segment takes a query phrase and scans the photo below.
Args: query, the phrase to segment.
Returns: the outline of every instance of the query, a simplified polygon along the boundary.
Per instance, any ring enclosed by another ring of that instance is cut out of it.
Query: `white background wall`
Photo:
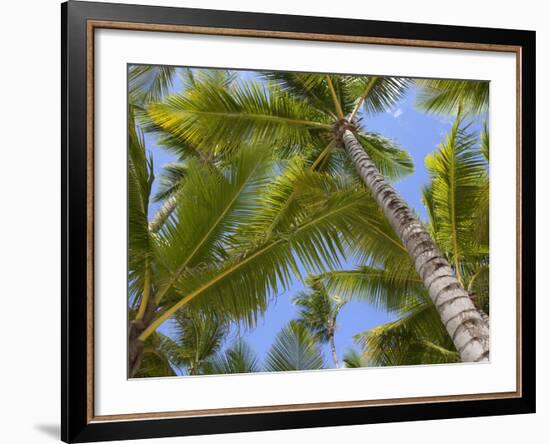
[[[40,444],[57,441],[59,431],[60,277],[60,22],[59,2],[55,0],[28,0],[3,2],[0,47],[0,412],[0,442]],[[550,161],[548,126],[549,115],[544,102],[549,100],[549,79],[550,30],[544,1],[524,0],[520,2],[465,0],[451,4],[435,0],[372,2],[361,0],[342,2],[322,0],[278,0],[267,3],[250,0],[118,1],[121,2],[341,17],[527,29],[537,30],[537,180],[538,190],[537,239],[538,369],[538,411],[537,415],[452,420],[270,432],[158,440],[153,442],[211,443],[302,442],[330,443],[349,442],[420,443],[517,442],[529,439],[535,443],[544,442],[550,414],[549,354],[550,324],[543,325],[543,315],[550,307],[546,290],[541,282],[550,264],[542,252],[550,246],[549,234],[542,231],[550,215],[549,199],[544,194],[550,187],[550,174],[542,170]]]

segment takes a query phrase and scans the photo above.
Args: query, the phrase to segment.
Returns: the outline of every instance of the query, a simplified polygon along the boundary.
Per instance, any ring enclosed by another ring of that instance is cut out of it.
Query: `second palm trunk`
[[[359,175],[375,199],[406,248],[440,316],[441,320],[452,340],[463,362],[489,361],[489,327],[474,305],[469,296],[456,277],[455,273],[437,247],[422,223],[414,214],[406,203],[380,173],[351,130],[344,127],[342,138],[346,150],[353,162]]]

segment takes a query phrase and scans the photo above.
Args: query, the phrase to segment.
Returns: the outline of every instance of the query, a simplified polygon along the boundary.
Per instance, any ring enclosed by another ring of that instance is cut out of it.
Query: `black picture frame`
[[[535,411],[535,32],[527,31],[374,21],[177,8],[70,1],[61,5],[62,39],[62,177],[62,326],[62,384],[61,439],[66,442],[83,442],[301,428],[528,413]],[[90,417],[89,376],[93,371],[87,358],[90,336],[93,332],[87,298],[89,287],[89,194],[87,145],[90,137],[87,131],[88,110],[87,105],[87,24],[90,20],[169,25],[176,25],[338,36],[365,36],[384,39],[404,39],[418,41],[456,42],[491,45],[511,45],[520,48],[521,106],[521,169],[521,259],[521,329],[518,333],[521,338],[521,395],[509,398],[380,405],[367,407],[325,408],[316,410],[243,413],[225,415],[109,421],[95,421]]]

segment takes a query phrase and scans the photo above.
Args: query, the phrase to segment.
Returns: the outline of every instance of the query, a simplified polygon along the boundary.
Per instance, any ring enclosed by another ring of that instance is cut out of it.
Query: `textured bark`
[[[372,194],[406,248],[436,308],[445,327],[461,357],[463,362],[489,361],[489,327],[472,302],[467,291],[462,287],[450,265],[438,249],[424,226],[396,191],[379,172],[350,129],[343,125],[342,138],[346,150],[353,162],[359,175]]]
[[[332,356],[335,366],[335,368],[339,368],[340,367],[338,359],[335,345],[334,336],[332,335],[329,340]]]
[[[161,228],[167,218],[171,215],[175,208],[177,203],[177,197],[176,193],[168,198],[157,212],[153,217],[149,223],[149,232],[156,233]]]
[[[490,326],[490,319],[489,315],[486,314],[482,309],[478,309],[478,311],[483,320],[487,323],[488,326]]]
[[[144,346],[144,342],[138,339],[141,334],[153,320],[156,309],[156,305],[151,301],[149,301],[143,319],[130,321],[128,331],[128,365],[127,369],[129,378],[133,378],[140,368],[143,355]]]
[[[477,309],[479,313],[482,318],[487,324],[489,327],[490,325],[490,318],[488,314],[481,308],[479,306],[476,302],[477,298],[477,296],[475,293],[468,291],[471,300],[474,305]]]

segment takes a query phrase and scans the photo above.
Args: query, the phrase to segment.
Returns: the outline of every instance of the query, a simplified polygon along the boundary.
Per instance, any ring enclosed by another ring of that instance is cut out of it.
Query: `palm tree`
[[[230,374],[243,373],[305,370],[314,370],[324,368],[324,362],[323,355],[318,343],[305,326],[295,321],[291,321],[279,331],[266,356],[265,363],[262,364],[251,347],[241,338],[236,339],[225,351],[213,354],[211,349],[208,357],[201,361],[199,372],[189,372],[189,374]],[[180,341],[187,341],[183,335],[177,342],[168,341],[168,346],[164,345],[164,352],[173,359],[182,356],[187,356],[190,349]],[[190,350],[195,350],[194,345]]]
[[[270,372],[303,370],[314,370],[324,368],[324,362],[323,355],[316,341],[306,328],[302,324],[292,320],[288,325],[283,328],[277,335],[273,344],[266,357],[265,370]]]
[[[270,72],[263,75],[270,81],[267,88],[255,83],[247,83],[231,90],[224,88],[198,87],[189,92],[170,96],[161,102],[148,105],[148,117],[158,126],[178,140],[206,150],[231,151],[243,141],[254,144],[268,141],[285,152],[301,152],[302,156],[309,160],[310,168],[317,171],[330,171],[339,165],[350,163],[374,198],[407,251],[450,336],[463,361],[487,361],[489,354],[489,331],[487,323],[475,308],[466,291],[450,265],[422,223],[382,174],[400,172],[409,160],[398,156],[396,150],[380,138],[366,132],[358,115],[361,109],[368,114],[386,109],[400,98],[410,82],[406,79],[368,76],[363,77]],[[346,159],[341,156],[342,148],[347,154]]]
[[[306,281],[309,287],[309,291],[301,291],[292,301],[299,307],[299,317],[298,322],[305,326],[319,343],[329,343],[334,364],[337,369],[339,367],[339,363],[334,340],[335,333],[337,325],[337,317],[341,309],[346,304],[341,299],[333,295],[329,295],[320,279],[313,277],[309,277]]]
[[[482,132],[479,147],[477,135],[469,130],[464,118],[459,115],[450,131],[436,152],[426,158],[426,164],[431,177],[430,183],[423,191],[424,202],[428,211],[429,221],[428,229],[446,255],[461,283],[467,288],[475,308],[483,319],[488,319],[488,277],[489,273],[488,198],[489,189],[488,164],[488,135],[486,127]],[[369,302],[397,314],[397,320],[360,334],[355,337],[365,351],[369,365],[398,365],[455,362],[459,359],[459,355],[443,325],[431,299],[425,290],[405,252],[396,249],[381,265],[360,267],[356,270],[331,272],[323,277],[328,290],[345,296],[366,298]]]
[[[160,335],[161,339],[158,349],[159,353],[165,355],[172,365],[177,368],[184,369],[190,375],[196,375],[209,373],[209,364],[211,359],[220,349],[229,329],[227,322],[214,314],[201,312],[193,313],[188,310],[181,310],[172,317],[173,323],[173,333],[170,337],[157,333],[151,336]]]
[[[304,171],[301,159],[275,164],[266,149],[244,146],[219,158],[216,169],[196,158],[186,162],[186,173],[174,210],[155,234],[149,230],[147,212],[154,175],[152,161],[147,157],[142,137],[131,119],[129,130],[128,188],[129,192],[129,301],[130,311],[128,372],[132,376],[139,372],[147,339],[166,321],[185,308],[194,313],[214,314],[251,327],[267,307],[270,295],[288,287],[292,277],[303,269],[308,273],[318,273],[338,267],[344,251],[356,242],[355,235],[372,207],[367,193],[352,182],[334,179],[328,175]],[[287,204],[292,194],[292,205]]]

